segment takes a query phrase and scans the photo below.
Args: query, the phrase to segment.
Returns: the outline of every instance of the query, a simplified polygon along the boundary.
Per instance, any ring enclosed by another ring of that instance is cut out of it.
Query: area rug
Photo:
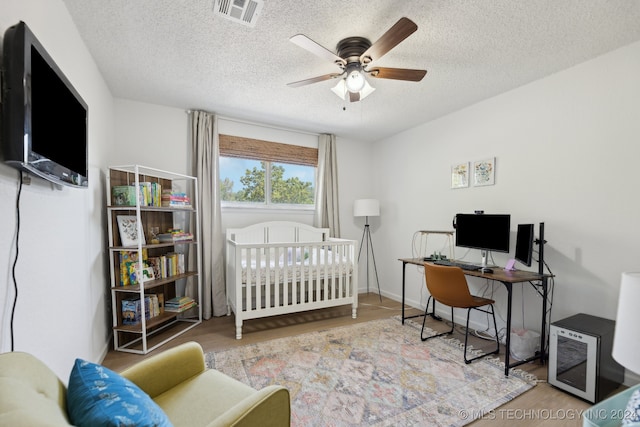
[[[483,358],[468,365],[464,363],[460,342],[449,338],[435,338],[422,343],[420,339],[420,326],[410,320],[402,324],[398,316],[392,318],[372,321],[258,343],[205,354],[207,365],[257,389],[273,384],[279,384],[288,388],[291,395],[292,427],[326,426],[464,426],[533,387],[537,381],[535,377],[520,370],[511,370],[509,377],[504,377],[504,365],[497,359]]]

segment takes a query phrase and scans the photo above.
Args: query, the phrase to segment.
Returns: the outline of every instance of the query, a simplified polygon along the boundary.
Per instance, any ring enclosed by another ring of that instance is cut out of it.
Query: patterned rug
[[[326,426],[464,426],[535,386],[536,377],[519,370],[512,370],[508,378],[504,376],[504,365],[497,359],[483,358],[466,365],[463,360],[461,344],[455,339],[437,338],[424,342],[419,339],[421,326],[409,320],[402,325],[399,317],[390,318],[293,336],[206,354],[207,365],[258,389],[271,384],[279,384],[288,388],[291,396],[292,427]]]

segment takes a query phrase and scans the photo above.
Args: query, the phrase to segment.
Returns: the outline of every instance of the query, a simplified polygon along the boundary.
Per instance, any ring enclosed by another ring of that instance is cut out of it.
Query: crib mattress
[[[295,251],[290,248],[288,252],[278,257],[264,256],[259,258],[252,256],[249,261],[243,259],[241,264],[242,270],[241,275],[243,284],[288,283],[303,280],[313,280],[350,275],[353,270],[353,263],[347,257],[341,256],[329,250],[324,249],[305,251],[299,248]]]

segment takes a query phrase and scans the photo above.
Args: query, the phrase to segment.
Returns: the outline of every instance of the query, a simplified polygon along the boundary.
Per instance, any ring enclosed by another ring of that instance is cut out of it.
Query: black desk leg
[[[541,339],[540,344],[540,361],[543,365],[545,363],[546,351],[546,326],[547,308],[548,286],[548,282],[546,277],[542,279],[543,294],[542,311]]]
[[[508,296],[507,299],[507,314],[506,337],[505,344],[506,342],[505,351],[505,376],[509,376],[510,362],[510,342],[512,307],[512,285],[509,283],[504,283],[507,289]]]
[[[403,261],[402,272],[402,324],[404,324],[405,318],[405,278],[406,266],[407,262]]]
[[[403,261],[402,272],[402,318],[401,320],[403,325],[405,323],[405,319],[420,317],[424,316],[424,314],[421,314],[409,316],[405,316],[405,304],[406,282],[406,269],[407,261]],[[435,314],[435,300],[433,300],[433,309],[432,313],[428,313],[428,302],[425,313],[430,316],[437,320],[443,320]]]

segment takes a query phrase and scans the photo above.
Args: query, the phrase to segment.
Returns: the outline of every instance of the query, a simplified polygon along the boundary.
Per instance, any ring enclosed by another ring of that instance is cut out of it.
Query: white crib
[[[287,221],[271,221],[237,229],[226,229],[226,287],[228,306],[228,315],[235,313],[236,338],[241,340],[243,320],[352,304],[352,317],[356,319],[358,293],[356,249],[356,241],[329,237],[329,230]]]

